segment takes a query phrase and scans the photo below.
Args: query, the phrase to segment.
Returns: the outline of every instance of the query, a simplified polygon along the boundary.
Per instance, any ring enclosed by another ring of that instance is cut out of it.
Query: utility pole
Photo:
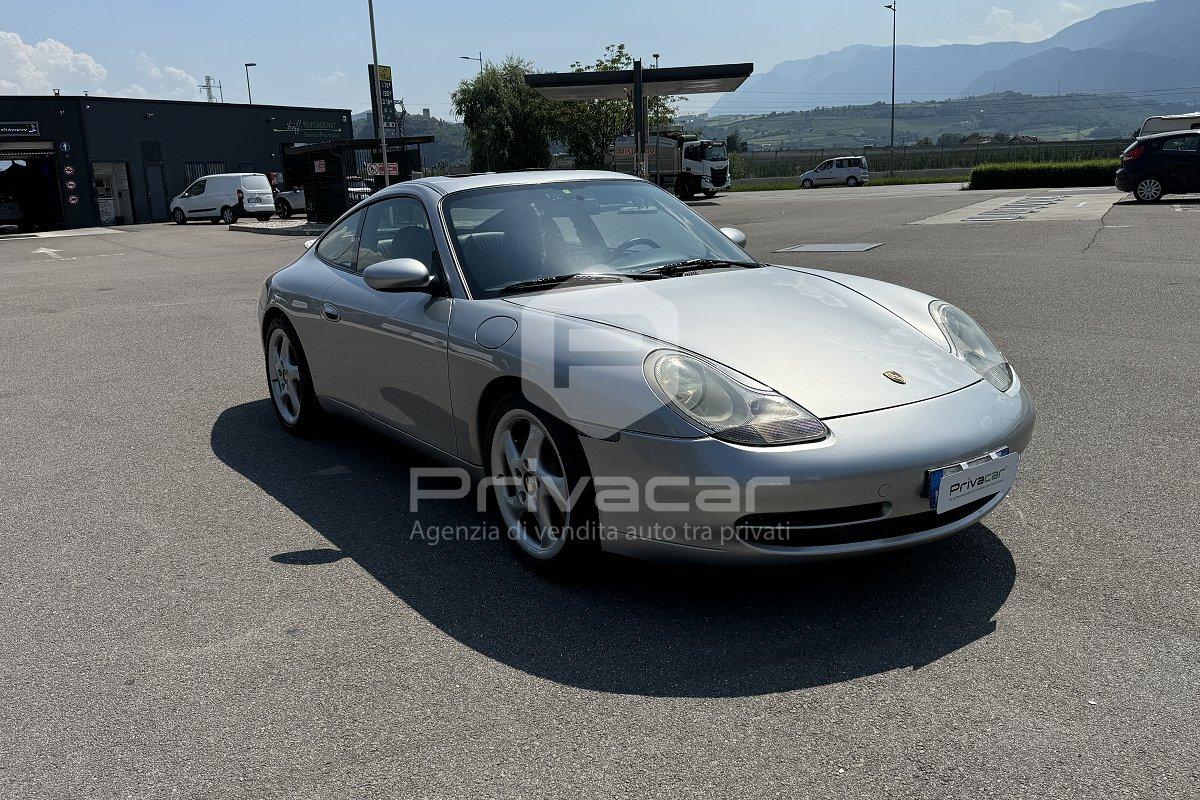
[[[214,80],[212,76],[206,75],[204,80],[205,82],[197,87],[205,90],[207,95],[207,102],[211,103],[215,102],[213,92],[213,82]]]
[[[895,95],[896,73],[896,24],[898,0],[893,0],[893,2],[884,6],[893,12],[892,63],[891,92],[891,119],[889,175],[894,177],[895,171]]]
[[[257,65],[253,62],[248,62],[244,64],[246,76],[248,102],[251,106],[253,102],[252,99],[251,88],[250,83],[249,68]]]
[[[386,135],[383,118],[383,109],[380,82],[376,35],[373,8],[373,0],[368,0],[368,4],[373,62],[374,85],[373,90],[375,95],[377,112],[375,121],[378,135],[380,140],[384,182],[385,188],[390,185],[390,181]]]

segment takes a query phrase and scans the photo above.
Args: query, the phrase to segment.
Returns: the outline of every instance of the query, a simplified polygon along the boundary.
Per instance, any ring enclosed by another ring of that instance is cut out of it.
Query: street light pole
[[[385,188],[390,185],[390,178],[388,164],[388,156],[381,91],[380,82],[376,35],[373,8],[373,0],[368,0],[371,40],[372,45],[374,85],[373,89],[375,97],[376,117],[375,123],[380,141]]]
[[[884,6],[893,12],[892,63],[891,90],[891,115],[890,138],[890,152],[889,175],[894,177],[895,171],[895,95],[896,73],[896,40],[897,0],[893,0],[893,2]]]
[[[248,103],[252,106],[252,98],[249,72],[249,68],[257,65],[253,62],[248,62],[244,64],[246,77],[248,99]]]
[[[661,167],[660,163],[661,133],[661,119],[656,126],[655,166],[655,183],[661,185]],[[653,53],[655,71],[659,68],[660,53]]]
[[[482,75],[484,67],[484,62],[481,50],[477,57],[467,56],[461,56],[458,58],[465,60],[470,60],[479,62],[480,74]]]

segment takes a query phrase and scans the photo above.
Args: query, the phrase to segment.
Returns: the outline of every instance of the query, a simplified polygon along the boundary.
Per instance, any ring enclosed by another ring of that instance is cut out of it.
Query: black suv
[[[1121,157],[1122,163],[1116,174],[1116,187],[1122,191],[1131,192],[1139,202],[1157,202],[1167,193],[1174,194],[1200,192],[1200,130],[1163,133],[1139,138],[1125,150]]]

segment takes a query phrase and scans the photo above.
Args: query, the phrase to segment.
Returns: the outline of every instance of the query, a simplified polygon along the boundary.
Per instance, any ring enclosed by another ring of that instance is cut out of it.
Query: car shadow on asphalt
[[[433,526],[480,526],[486,524],[470,500],[424,503],[418,515],[409,510],[409,469],[434,463],[353,425],[334,422],[327,433],[310,439],[293,438],[278,427],[267,399],[228,408],[214,423],[210,443],[218,458],[285,506],[328,540],[332,547],[275,555],[279,569],[314,569],[343,557],[352,559],[392,593],[454,639],[514,669],[565,684],[600,691],[650,696],[732,697],[765,694],[839,682],[901,668],[918,669],[995,631],[994,616],[1008,598],[1016,576],[1011,552],[992,531],[982,524],[947,540],[889,555],[769,569],[697,568],[609,558],[588,578],[556,583],[530,572],[497,540],[454,537],[437,541],[424,534]]]

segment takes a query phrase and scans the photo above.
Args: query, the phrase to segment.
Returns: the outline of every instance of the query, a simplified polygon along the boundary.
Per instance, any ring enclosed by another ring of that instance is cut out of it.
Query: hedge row
[[[1090,186],[1105,186],[1113,184],[1116,171],[1120,164],[1120,159],[1093,159],[1084,161],[1068,162],[1015,162],[984,164],[974,167],[971,173],[970,189],[999,189]]]

